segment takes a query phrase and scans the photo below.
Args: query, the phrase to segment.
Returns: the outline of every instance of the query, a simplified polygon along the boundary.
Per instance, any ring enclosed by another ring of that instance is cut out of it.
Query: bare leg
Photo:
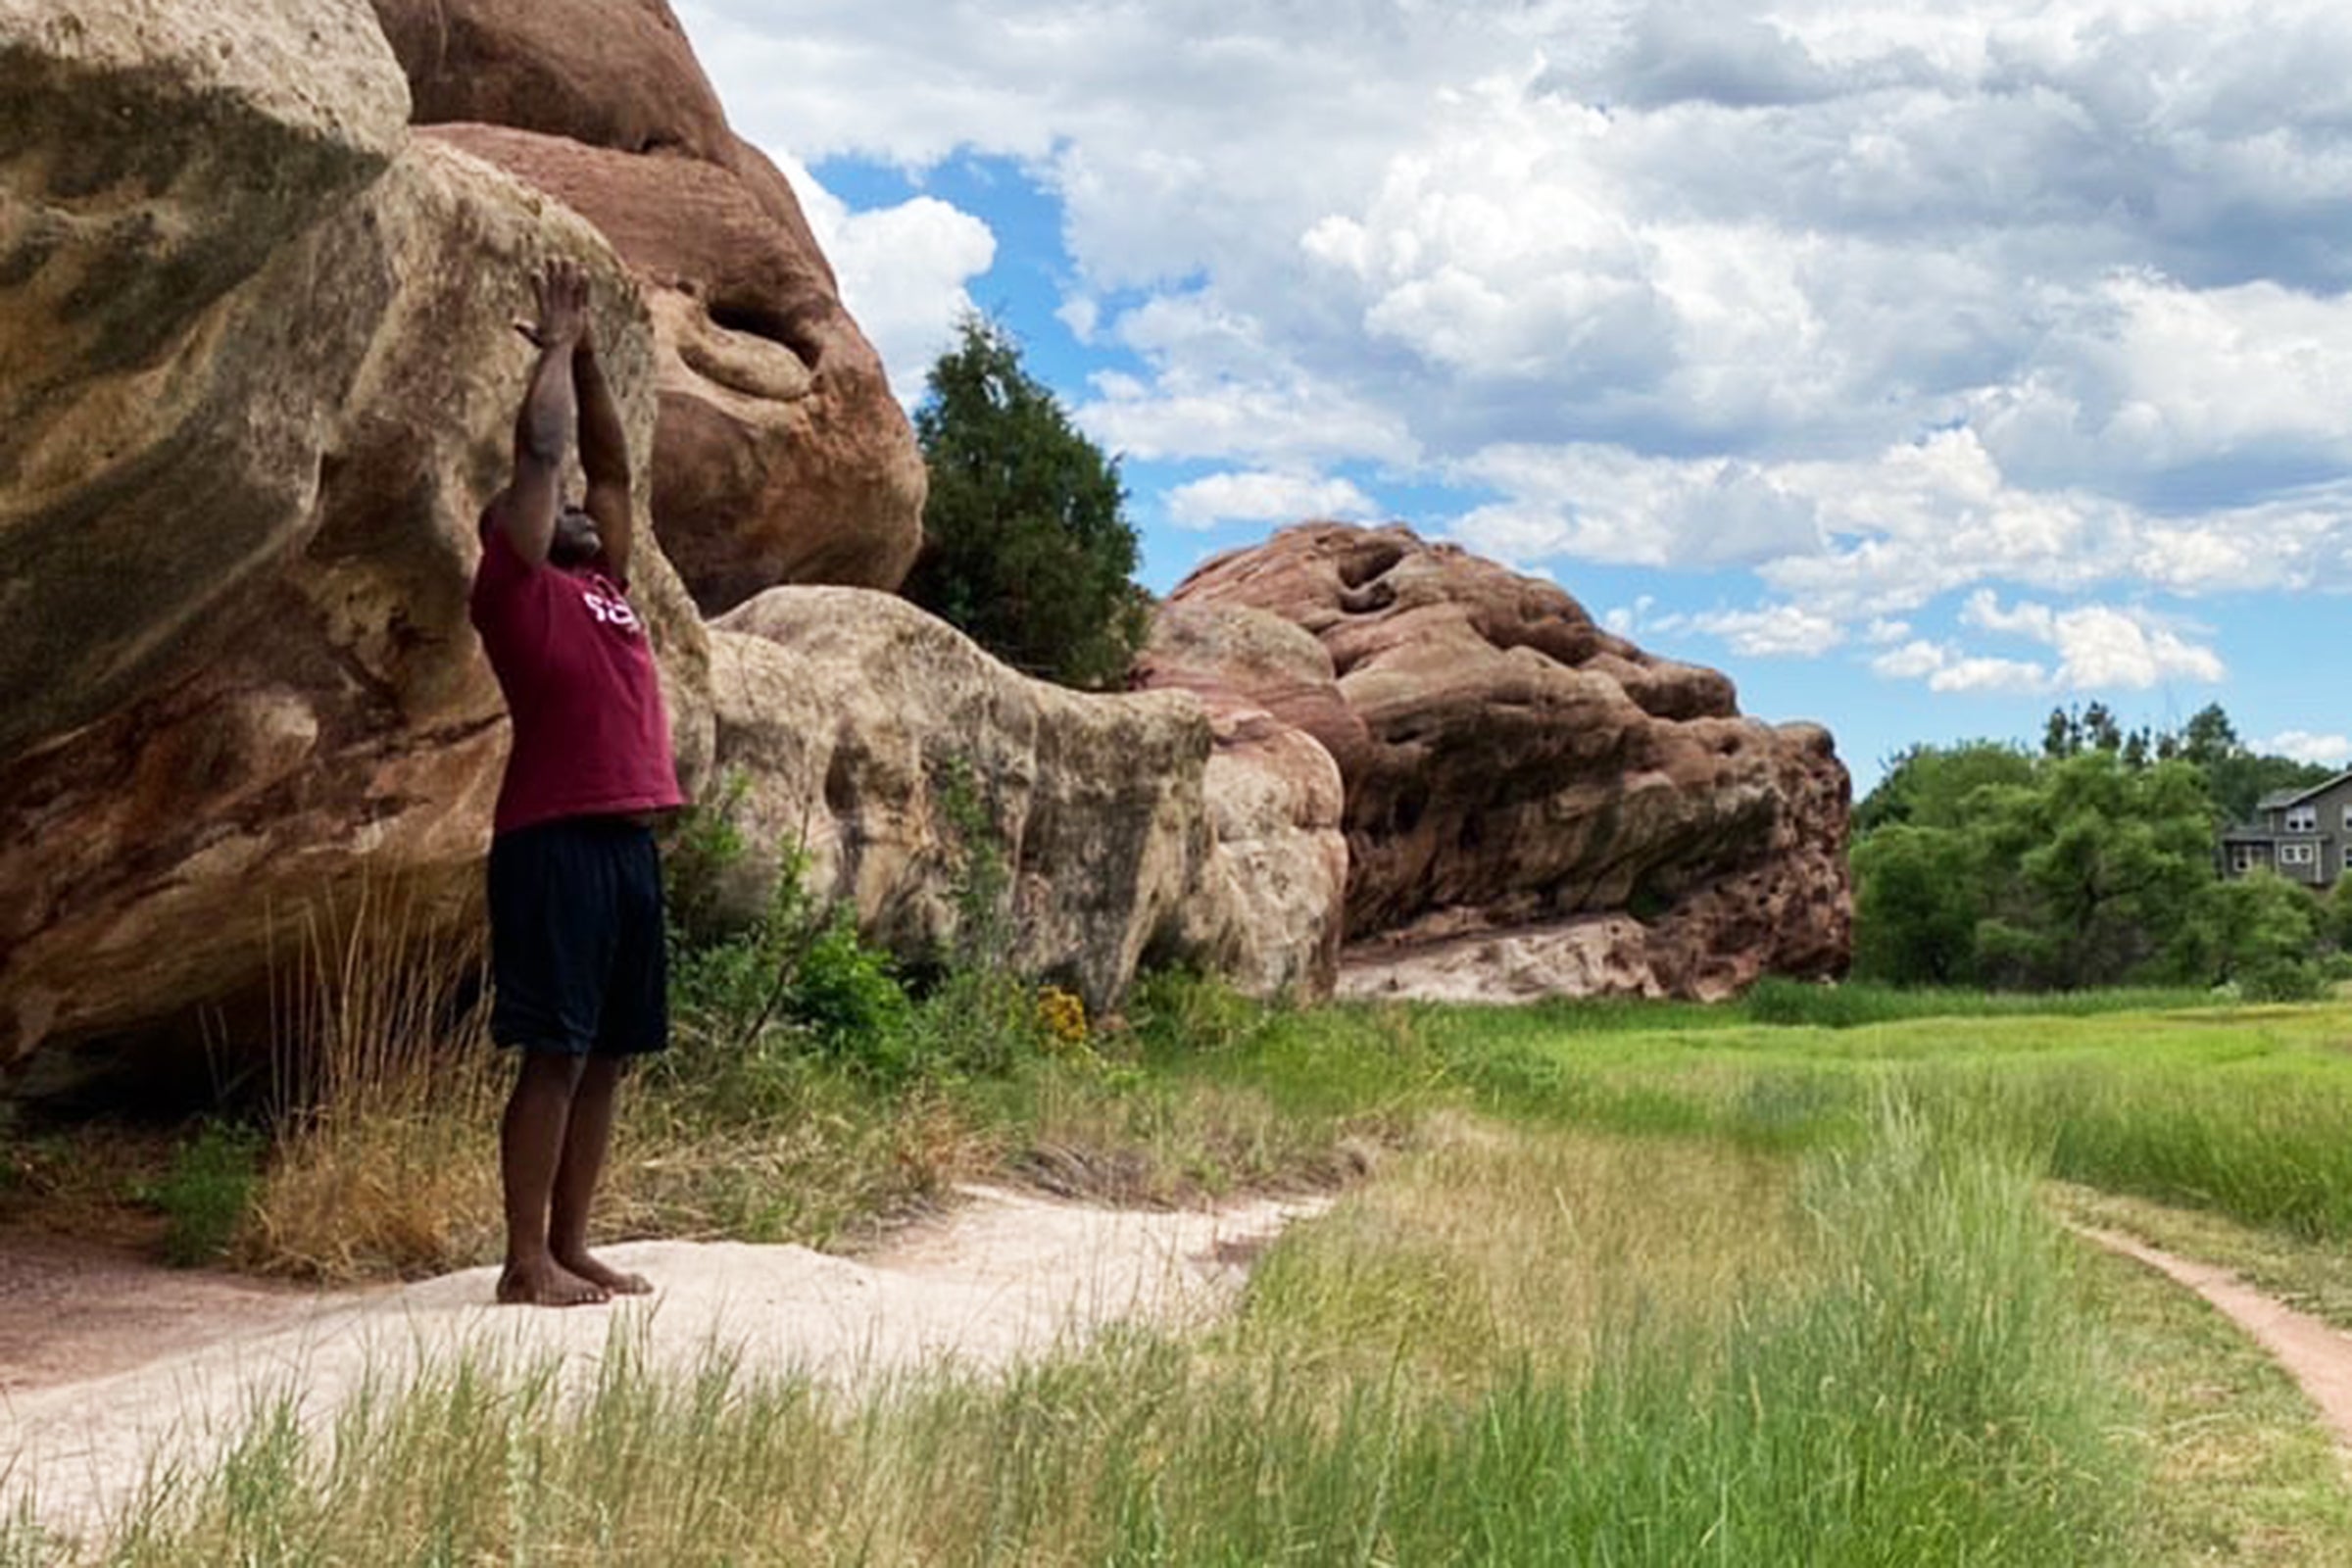
[[[590,1255],[586,1241],[590,1209],[609,1148],[622,1059],[609,1054],[589,1057],[573,1090],[562,1153],[553,1184],[551,1240],[553,1256],[563,1269],[612,1294],[648,1294],[653,1287],[641,1276],[610,1268]]]
[[[550,1213],[562,1155],[567,1143],[575,1084],[582,1072],[579,1059],[556,1053],[525,1051],[501,1126],[501,1160],[508,1241],[505,1267],[495,1292],[500,1302],[564,1306],[607,1300],[608,1291],[559,1265],[550,1247]]]

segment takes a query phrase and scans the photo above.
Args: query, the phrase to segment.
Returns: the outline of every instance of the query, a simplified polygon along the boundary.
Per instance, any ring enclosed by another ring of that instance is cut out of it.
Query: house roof
[[[2285,808],[2320,795],[2352,777],[2352,769],[2335,774],[2320,783],[2302,788],[2275,791],[2265,795],[2257,802],[2255,809],[2261,811]]]

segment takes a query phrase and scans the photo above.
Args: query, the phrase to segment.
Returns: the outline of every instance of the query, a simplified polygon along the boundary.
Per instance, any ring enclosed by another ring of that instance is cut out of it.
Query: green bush
[[[252,1206],[258,1190],[266,1142],[257,1131],[209,1121],[188,1141],[175,1150],[167,1172],[138,1196],[164,1214],[167,1224],[163,1246],[167,1260],[176,1266],[193,1267],[221,1259]]]
[[[2321,964],[2317,960],[2280,957],[2271,957],[2255,961],[2240,972],[2237,983],[2240,996],[2249,1001],[2267,1003],[2308,1002],[2317,1000],[2327,992],[2328,983]]]
[[[950,971],[919,1003],[914,1020],[919,1059],[931,1070],[963,1075],[1001,1075],[1047,1053],[1047,1035],[1037,1009],[1034,990],[1019,977],[1001,971],[960,967]]]
[[[662,854],[665,910],[671,933],[673,950],[705,948],[726,936],[719,913],[719,886],[725,874],[742,860],[748,849],[738,819],[741,803],[749,787],[749,777],[741,768],[728,770],[712,797],[678,813],[668,833]]]
[[[1162,1054],[1222,1053],[1241,1049],[1259,1037],[1272,1015],[1266,1004],[1247,998],[1223,981],[1179,969],[1141,975],[1127,997],[1126,1017],[1138,1040],[1150,1051]]]
[[[690,1029],[735,1052],[775,1049],[765,1037],[776,1031],[819,1054],[885,1082],[898,1083],[919,1066],[911,1005],[889,955],[864,943],[847,906],[822,905],[806,889],[807,854],[796,849],[780,855],[777,880],[766,908],[750,926],[727,936],[695,944],[672,926],[672,1002]]]
[[[784,981],[778,1011],[788,1021],[807,1029],[826,1055],[891,1082],[906,1076],[919,1065],[911,1038],[912,1006],[888,955],[862,942],[851,911],[838,906],[799,953],[797,963]]]

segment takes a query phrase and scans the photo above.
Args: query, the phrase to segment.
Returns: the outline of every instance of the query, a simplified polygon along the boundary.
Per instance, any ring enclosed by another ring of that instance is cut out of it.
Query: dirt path
[[[657,1281],[652,1298],[552,1313],[490,1306],[491,1269],[476,1269],[407,1287],[329,1293],[295,1292],[229,1277],[164,1270],[106,1250],[53,1239],[0,1238],[0,1511],[30,1494],[43,1520],[72,1533],[94,1529],[128,1497],[152,1466],[205,1469],[260,1401],[285,1396],[316,1430],[370,1376],[392,1378],[463,1353],[526,1363],[553,1358],[571,1379],[592,1373],[615,1332],[630,1334],[657,1367],[692,1366],[718,1348],[733,1351],[753,1373],[803,1371],[839,1387],[932,1363],[992,1367],[1077,1341],[1112,1320],[1183,1324],[1220,1309],[1245,1277],[1249,1260],[1289,1222],[1322,1204],[1267,1201],[1214,1211],[1146,1212],[1102,1209],[992,1189],[970,1189],[966,1203],[855,1261],[795,1247],[647,1242],[612,1249],[614,1260]],[[2174,1255],[2121,1233],[2079,1226],[2085,1239],[2164,1273],[2238,1323],[2299,1382],[2347,1454],[2352,1454],[2352,1336],[2259,1293],[2226,1270]]]
[[[904,1233],[874,1254],[855,1260],[799,1248],[644,1241],[612,1248],[605,1256],[655,1281],[656,1295],[604,1306],[543,1312],[491,1305],[495,1270],[479,1268],[401,1288],[298,1294],[84,1254],[14,1255],[0,1267],[0,1323],[16,1318],[0,1350],[0,1515],[29,1495],[41,1520],[68,1533],[91,1532],[116,1513],[153,1469],[208,1472],[226,1441],[268,1403],[284,1397],[315,1432],[370,1379],[399,1383],[462,1354],[520,1366],[553,1360],[568,1380],[591,1375],[616,1335],[625,1335],[656,1368],[694,1367],[715,1351],[734,1354],[747,1375],[804,1373],[840,1387],[936,1363],[991,1368],[1076,1342],[1114,1320],[1185,1325],[1222,1308],[1246,1277],[1249,1260],[1290,1221],[1323,1208],[1326,1200],[1266,1200],[1210,1211],[1116,1211],[976,1187],[959,1207]]]
[[[0,1414],[11,1398],[54,1386],[92,1381],[167,1355],[194,1351],[224,1339],[277,1328],[312,1308],[317,1293],[231,1274],[162,1267],[131,1250],[38,1233],[0,1231]]]
[[[2195,1293],[2242,1328],[2293,1377],[2319,1410],[2341,1449],[2352,1455],[2352,1335],[2289,1306],[2242,1282],[2229,1270],[2174,1255],[2128,1235],[2078,1225],[2075,1230],[2086,1239],[2154,1269]]]

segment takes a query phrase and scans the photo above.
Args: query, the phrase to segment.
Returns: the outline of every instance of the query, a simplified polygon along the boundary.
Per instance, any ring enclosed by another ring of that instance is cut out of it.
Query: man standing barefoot
[[[625,432],[595,352],[585,275],[573,262],[556,260],[537,278],[537,321],[522,328],[540,350],[515,424],[512,477],[481,518],[483,552],[469,606],[513,717],[512,748],[497,806],[488,869],[496,1042],[517,1050],[521,1063],[500,1131],[508,1251],[496,1294],[501,1301],[568,1306],[650,1290],[645,1280],[603,1265],[586,1249],[589,1209],[608,1152],[617,1084],[627,1058],[667,1045],[662,879],[653,822],[681,804],[651,647],[625,593],[634,532]],[[559,485],[575,419],[586,487],[582,505],[563,504]]]

